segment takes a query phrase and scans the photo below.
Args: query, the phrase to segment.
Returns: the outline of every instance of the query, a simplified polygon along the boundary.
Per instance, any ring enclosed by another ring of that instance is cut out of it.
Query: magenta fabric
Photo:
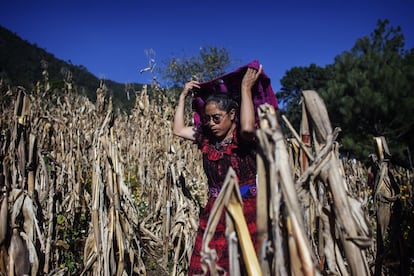
[[[204,101],[210,94],[219,93],[230,93],[232,97],[240,103],[241,99],[241,82],[245,73],[248,68],[252,68],[259,69],[260,64],[258,60],[253,60],[253,61],[243,66],[238,68],[232,72],[223,75],[210,81],[206,82],[200,84],[201,88],[194,96],[192,102],[192,106],[194,113],[194,122],[197,127],[199,127],[201,123],[200,119],[204,114]],[[273,106],[276,110],[278,106],[276,97],[271,85],[271,81],[270,79],[263,70],[253,90],[253,99],[256,116],[256,122],[258,122],[257,108],[262,104],[267,103]]]

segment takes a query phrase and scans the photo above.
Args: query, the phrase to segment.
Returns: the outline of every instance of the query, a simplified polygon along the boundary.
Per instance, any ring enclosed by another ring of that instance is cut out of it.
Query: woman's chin
[[[224,138],[222,133],[218,131],[212,131],[212,132],[216,139],[220,140],[220,139]]]

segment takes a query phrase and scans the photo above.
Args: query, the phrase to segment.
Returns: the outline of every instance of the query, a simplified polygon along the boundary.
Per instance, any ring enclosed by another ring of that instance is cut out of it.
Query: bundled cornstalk
[[[324,103],[315,91],[303,91],[302,122],[300,135],[292,128],[286,118],[284,119],[294,135],[293,143],[288,144],[284,138],[274,110],[268,106],[261,106],[261,128],[258,133],[262,153],[259,156],[259,175],[258,202],[268,202],[258,207],[259,257],[263,271],[273,275],[297,274],[312,275],[322,272],[344,275],[371,275],[366,252],[372,245],[372,230],[366,214],[363,200],[352,194],[349,183],[339,158],[338,146],[335,141],[338,131],[332,129]],[[289,157],[289,152],[298,154]],[[289,144],[294,150],[288,150]]]
[[[377,149],[377,154],[372,154],[373,184],[373,196],[375,209],[376,233],[376,247],[375,270],[375,275],[391,274],[408,275],[410,271],[406,245],[403,240],[403,217],[402,213],[403,209],[404,194],[403,189],[403,182],[409,182],[410,173],[403,175],[408,178],[404,181],[397,169],[391,162],[391,154],[386,141],[385,137],[376,137],[374,138]]]
[[[259,258],[262,270],[267,275],[284,275],[292,273],[299,275],[316,275],[315,258],[310,245],[309,238],[305,231],[302,209],[295,188],[293,176],[289,163],[289,158],[284,138],[277,120],[275,110],[269,105],[260,106],[259,114],[261,118],[261,127],[258,132],[258,136],[261,150],[258,156],[258,202],[263,204],[258,204],[257,219]]]
[[[160,99],[158,103],[150,102],[145,88],[136,95],[136,105],[129,119],[122,124],[124,128],[118,138],[127,146],[123,151],[126,162],[134,166],[132,175],[136,175],[136,195],[140,202],[141,214],[140,230],[142,234],[142,240],[145,244],[144,249],[147,253],[154,257],[154,261],[160,262],[166,272],[170,267],[170,274],[175,275],[186,271],[188,258],[191,254],[195,231],[197,227],[198,208],[196,204],[202,204],[205,192],[203,188],[203,172],[198,151],[195,145],[173,137],[171,123],[174,110],[168,103],[166,99]],[[194,161],[188,164],[187,160]]]

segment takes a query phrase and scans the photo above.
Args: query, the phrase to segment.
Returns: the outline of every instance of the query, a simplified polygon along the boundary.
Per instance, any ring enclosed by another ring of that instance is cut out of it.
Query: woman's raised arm
[[[175,112],[173,126],[173,134],[180,137],[191,140],[195,140],[195,135],[194,137],[195,132],[193,126],[186,126],[185,123],[185,100],[191,90],[195,88],[200,88],[199,83],[195,81],[191,81],[187,83],[186,83],[179,97],[178,105]]]
[[[240,118],[240,123],[241,135],[243,139],[247,140],[251,140],[255,135],[256,128],[255,127],[255,114],[253,102],[253,97],[252,93],[253,93],[252,89],[256,82],[262,72],[262,65],[260,65],[259,70],[252,68],[248,68],[242,80],[241,89],[241,95]]]

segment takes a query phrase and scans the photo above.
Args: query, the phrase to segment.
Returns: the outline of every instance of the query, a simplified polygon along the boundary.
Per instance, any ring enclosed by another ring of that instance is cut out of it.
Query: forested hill
[[[42,80],[42,73],[41,62],[47,61],[47,69],[49,76],[49,81],[53,88],[59,88],[63,87],[63,81],[65,73],[69,71],[72,73],[72,80],[78,93],[86,96],[93,101],[95,101],[96,95],[96,89],[99,87],[100,79],[88,71],[88,69],[81,65],[74,65],[69,62],[64,61],[34,44],[30,43],[4,27],[0,26],[0,79],[13,86],[23,86],[29,92],[35,84],[34,81]],[[128,101],[124,83],[119,83],[109,80],[105,80],[106,85],[116,107],[120,107],[123,110],[130,110],[134,103],[134,93],[130,93],[130,98]],[[142,84],[133,83],[131,87],[137,91],[142,89]]]

